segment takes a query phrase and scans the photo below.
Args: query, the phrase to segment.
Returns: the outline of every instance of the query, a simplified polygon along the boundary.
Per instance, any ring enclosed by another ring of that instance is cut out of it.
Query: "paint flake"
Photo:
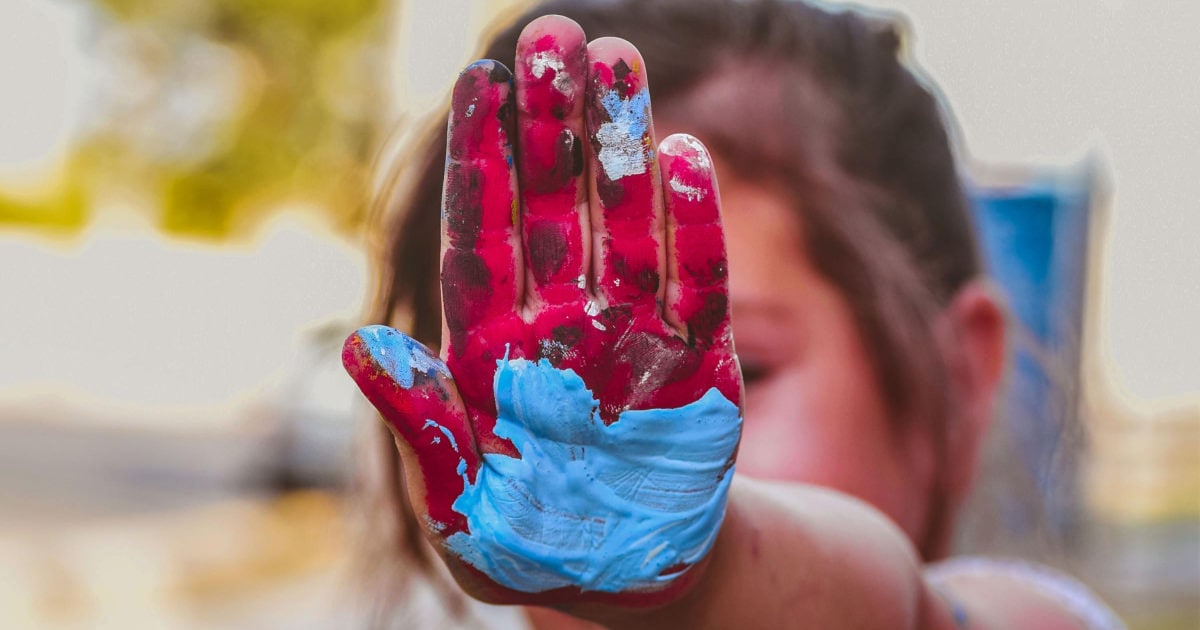
[[[539,351],[544,356],[552,353],[556,353],[561,356],[565,357],[573,354],[573,349],[563,342],[551,339],[543,339],[539,341]]]
[[[684,135],[679,140],[695,153],[694,161],[697,166],[704,169],[711,169],[711,161],[706,151],[701,143],[692,136]]]
[[[623,99],[614,91],[610,91],[601,98],[601,103],[609,115],[611,121],[602,124],[595,137],[601,146],[598,157],[608,178],[615,181],[629,175],[644,174],[646,170],[648,160],[644,137],[648,124],[649,92],[643,89],[627,99]]]
[[[555,74],[552,84],[560,93],[567,94],[571,87],[571,81],[569,76],[563,72],[565,65],[561,59],[553,51],[543,51],[533,54],[530,60],[530,70],[534,77],[539,79],[543,77],[547,69],[554,70]]]
[[[451,446],[457,453],[458,449],[458,446],[455,438],[449,429],[431,419],[427,419],[423,427],[424,428],[428,428],[433,427],[439,429],[444,436],[448,439]]]
[[[685,184],[675,177],[672,177],[669,182],[671,189],[680,194],[684,194],[689,201],[695,202],[703,199],[705,195],[705,191],[701,188]]]

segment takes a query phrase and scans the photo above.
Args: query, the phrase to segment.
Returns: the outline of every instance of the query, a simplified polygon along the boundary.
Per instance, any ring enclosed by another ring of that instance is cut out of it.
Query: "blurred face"
[[[744,433],[738,457],[738,472],[757,478],[809,483],[834,488],[866,500],[890,516],[916,541],[925,530],[934,465],[933,446],[926,431],[916,428],[903,429],[889,414],[872,371],[870,348],[864,346],[848,304],[836,287],[817,273],[802,248],[802,227],[792,199],[760,183],[739,178],[717,161],[730,265],[735,341],[746,384]]]

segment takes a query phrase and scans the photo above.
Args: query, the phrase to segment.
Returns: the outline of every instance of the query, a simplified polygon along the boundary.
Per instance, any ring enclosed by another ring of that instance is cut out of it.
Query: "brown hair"
[[[965,197],[937,100],[897,58],[901,40],[894,26],[849,12],[832,13],[797,2],[778,0],[556,0],[539,5],[492,38],[483,55],[512,67],[518,33],[536,16],[557,12],[578,22],[590,38],[613,35],[628,39],[640,49],[650,72],[656,111],[683,123],[746,178],[770,182],[793,194],[804,227],[805,249],[814,264],[846,297],[867,347],[871,348],[876,378],[887,403],[900,422],[929,422],[943,458],[954,405],[945,392],[945,367],[934,332],[934,318],[952,295],[981,270]],[[406,318],[411,335],[434,348],[438,346],[441,323],[438,284],[439,213],[445,141],[444,116],[428,130],[413,159],[396,171],[393,181],[404,193],[384,195],[385,211],[392,221],[372,321],[393,324]],[[401,481],[395,448],[381,423],[383,509],[391,550],[376,557],[417,567],[430,566]],[[928,561],[950,522],[943,489],[935,487],[924,538],[914,541]],[[752,77],[754,87],[720,102],[696,98],[708,82],[731,73]]]

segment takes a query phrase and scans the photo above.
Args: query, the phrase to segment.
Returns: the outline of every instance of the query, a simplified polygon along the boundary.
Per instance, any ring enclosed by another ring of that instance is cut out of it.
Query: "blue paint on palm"
[[[589,591],[622,592],[652,587],[668,582],[704,557],[713,544],[724,515],[728,488],[733,475],[732,459],[740,434],[741,420],[738,407],[713,387],[698,400],[681,408],[626,411],[609,427],[598,417],[598,402],[575,371],[557,369],[544,359],[536,363],[519,359],[499,361],[494,383],[498,414],[496,434],[512,441],[521,458],[487,453],[476,479],[454,503],[454,509],[468,518],[469,533],[456,533],[446,540],[452,551],[502,585],[522,592],[539,592],[572,585]]]

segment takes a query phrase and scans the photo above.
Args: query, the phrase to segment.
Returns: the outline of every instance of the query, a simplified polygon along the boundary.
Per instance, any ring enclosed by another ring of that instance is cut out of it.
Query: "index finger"
[[[510,70],[495,60],[482,60],[469,65],[460,75],[454,87],[448,126],[447,151],[442,212],[442,256],[441,279],[444,314],[444,331],[449,334],[449,352],[462,352],[469,332],[488,320],[513,313],[523,303],[523,273],[516,206],[516,179],[513,171],[511,141],[515,114]]]
[[[586,82],[586,37],[578,24],[562,16],[550,15],[536,19],[525,28],[518,41],[515,70],[517,91],[518,169],[523,207],[521,221],[525,241],[527,297],[526,306],[534,309],[583,299],[587,288],[586,268],[590,249],[587,207],[587,190],[583,156],[583,111]]]

